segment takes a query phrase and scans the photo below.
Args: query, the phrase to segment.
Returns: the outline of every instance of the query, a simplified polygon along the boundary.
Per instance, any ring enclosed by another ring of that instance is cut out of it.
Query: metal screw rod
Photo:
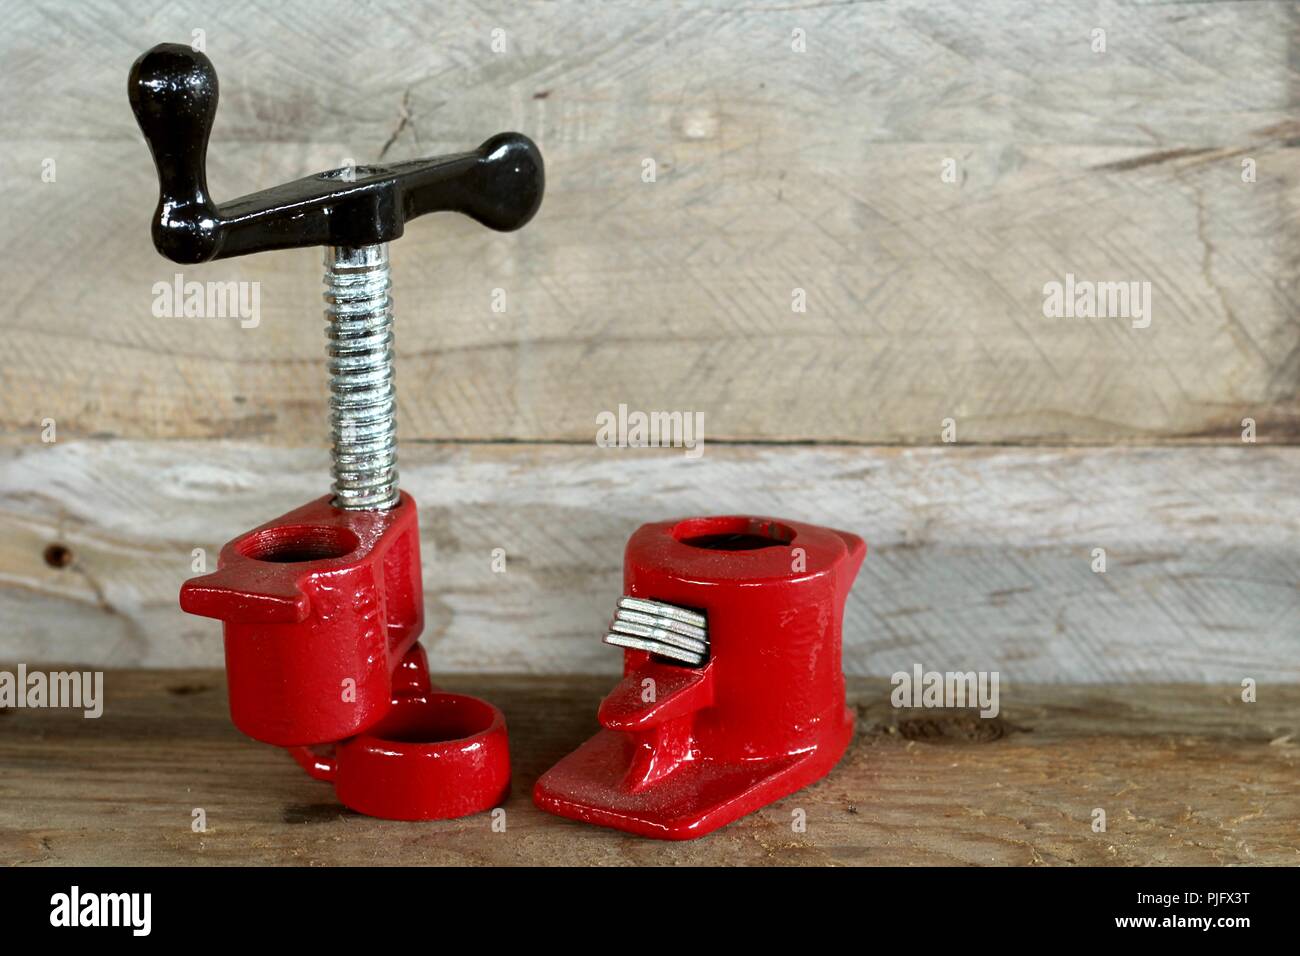
[[[326,247],[324,259],[332,447],[333,506],[351,510],[386,510],[399,502],[396,450],[395,404],[389,262],[387,243],[354,247]]]

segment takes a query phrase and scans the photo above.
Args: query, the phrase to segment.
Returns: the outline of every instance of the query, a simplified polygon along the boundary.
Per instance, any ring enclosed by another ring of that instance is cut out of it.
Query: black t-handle
[[[494,229],[505,232],[523,227],[537,211],[544,191],[544,165],[539,149],[528,137],[518,133],[499,133],[471,152],[432,158],[327,171],[217,205],[209,195],[206,177],[206,151],[218,101],[218,78],[209,57],[182,44],[160,44],[142,55],[131,67],[128,93],[134,113],[154,157],[160,183],[160,197],[153,224],[154,245],[165,256],[179,263],[194,263],[276,249],[321,245],[357,247],[400,238],[406,221],[431,211],[461,212]]]

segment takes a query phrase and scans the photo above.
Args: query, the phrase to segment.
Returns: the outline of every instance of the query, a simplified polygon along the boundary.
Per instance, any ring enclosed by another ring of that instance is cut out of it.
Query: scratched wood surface
[[[862,534],[870,549],[846,610],[844,663],[849,674],[882,676],[913,668],[999,670],[1006,680],[1048,682],[1300,681],[1300,501],[1294,492],[1300,449],[1261,446],[1086,449],[964,448],[887,449],[707,446],[693,462],[678,451],[543,445],[406,445],[401,453],[402,482],[420,504],[427,623],[425,641],[440,672],[616,673],[621,656],[600,640],[620,592],[625,540],[641,522],[690,515],[747,512],[826,524]],[[220,666],[220,625],[179,613],[175,597],[199,547],[212,565],[220,544],[326,491],[325,450],[273,450],[245,443],[86,441],[37,446],[0,455],[0,660],[74,660],[101,666]],[[1106,551],[1106,573],[1092,571],[1097,547]],[[505,573],[492,572],[492,553],[505,551]]]
[[[810,4],[447,2],[353,4],[261,2],[211,4],[87,0],[6,4],[0,46],[0,335],[0,442],[27,443],[47,416],[68,436],[247,437],[295,445],[318,433],[324,379],[317,253],[298,250],[178,270],[155,255],[147,239],[155,176],[124,97],[130,61],[153,43],[202,35],[223,83],[208,169],[220,200],[340,164],[461,150],[506,127],[532,134],[546,153],[550,191],[536,222],[504,237],[452,218],[415,224],[394,248],[402,432],[407,438],[590,440],[597,412],[617,408],[702,411],[713,438],[934,444],[944,418],[956,419],[962,441],[1082,443],[1236,440],[1244,416],[1257,420],[1261,442],[1295,441],[1300,415],[1300,358],[1296,53],[1300,19],[1294,2],[1085,4],[921,2]],[[1042,287],[1065,277],[1152,283],[1152,322],[1043,318]],[[180,271],[190,280],[260,282],[260,320],[153,318],[153,285]],[[792,312],[793,289],[806,291],[807,313]],[[506,312],[492,312],[493,289],[506,291]],[[642,182],[643,160],[657,162],[656,182]],[[1106,30],[1106,52],[1093,52],[1093,29]],[[956,183],[940,179],[947,158],[956,160]],[[1242,182],[1244,160],[1255,162],[1256,182]]]
[[[859,716],[859,731],[844,760],[829,777],[703,839],[673,845],[559,820],[534,808],[528,795],[539,774],[593,732],[595,708],[610,682],[588,677],[456,677],[446,685],[489,697],[504,709],[510,727],[515,777],[502,832],[492,832],[489,815],[423,825],[372,820],[341,808],[327,785],[308,779],[284,753],[242,737],[229,721],[220,671],[110,671],[104,716],[94,721],[68,711],[11,710],[0,715],[0,864],[39,865],[108,864],[509,864],[926,865],[930,864],[1107,865],[1300,864],[1300,687],[1261,686],[1257,703],[1244,704],[1232,687],[1137,685],[1119,688],[1019,685],[1002,689],[1002,714],[986,721],[962,712],[893,710],[885,681],[852,681],[850,694]],[[206,811],[206,833],[191,830],[195,807]],[[797,808],[806,813],[806,832],[791,829]],[[1097,808],[1105,811],[1105,832],[1092,830]]]

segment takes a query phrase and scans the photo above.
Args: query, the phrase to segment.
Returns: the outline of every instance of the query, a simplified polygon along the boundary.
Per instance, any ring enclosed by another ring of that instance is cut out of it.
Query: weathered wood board
[[[438,672],[616,673],[622,656],[600,641],[621,591],[621,556],[627,536],[642,522],[698,514],[750,512],[826,524],[861,533],[871,548],[846,610],[844,663],[850,675],[886,675],[913,668],[998,670],[1008,682],[1209,681],[1234,688],[1246,677],[1262,681],[1300,681],[1300,502],[1294,492],[1300,449],[1260,446],[1091,449],[966,448],[894,449],[707,446],[697,461],[677,451],[554,445],[471,445],[447,447],[411,443],[401,451],[402,484],[420,502],[427,618],[425,641]],[[176,592],[192,571],[192,549],[204,548],[210,568],[222,542],[327,491],[326,450],[280,450],[243,443],[88,441],[10,449],[0,456],[0,660],[73,660],[104,666],[218,666],[222,660],[219,624],[179,613]],[[46,548],[67,547],[65,567],[47,565]],[[1097,548],[1106,549],[1106,573],[1093,572]],[[496,548],[505,550],[505,573],[492,572]]]
[[[1135,685],[1117,688],[1018,685],[1004,693],[1002,715],[986,721],[959,711],[893,710],[884,681],[851,681],[860,727],[848,754],[828,778],[698,841],[666,844],[562,820],[533,808],[529,795],[536,777],[595,730],[594,710],[610,682],[588,677],[456,677],[447,685],[492,698],[508,715],[515,777],[502,832],[493,832],[489,815],[436,823],[401,823],[364,818],[337,805],[328,785],[308,779],[284,753],[242,737],[228,719],[222,674],[216,671],[107,673],[107,705],[97,721],[69,711],[0,711],[0,865],[178,864],[281,864],[804,865],[1145,865],[1300,864],[1300,687],[1262,687],[1256,704],[1244,704],[1230,688]],[[192,830],[195,808],[205,811],[206,832]],[[792,830],[796,809],[806,814],[806,831]],[[1105,811],[1105,832],[1093,831],[1097,809]]]
[[[591,440],[597,413],[618,408],[701,411],[713,438],[934,444],[947,417],[967,442],[1236,441],[1244,417],[1256,419],[1261,442],[1294,442],[1300,422],[1300,264],[1295,55],[1300,18],[1293,2],[1138,4],[904,2],[791,5],[491,2],[331,4],[86,2],[9,4],[0,41],[0,334],[0,441],[22,445],[51,417],[66,436],[255,437],[294,445],[318,431],[324,378],[318,255],[299,250],[182,269],[160,259],[148,241],[155,177],[125,98],[130,61],[159,40],[190,41],[199,29],[223,82],[209,165],[213,194],[223,199],[341,164],[459,150],[512,126],[538,139],[548,160],[549,192],[537,221],[504,237],[451,217],[415,224],[393,250],[403,435],[423,439]],[[1071,274],[1083,280],[1151,282],[1151,327],[1136,330],[1127,318],[1045,319],[1043,286]],[[185,279],[261,283],[257,327],[229,318],[154,318],[153,285]],[[806,293],[807,312],[793,312],[794,289]],[[1106,52],[1093,52],[1096,28],[1106,30]],[[643,182],[644,160],[655,160],[655,182]]]

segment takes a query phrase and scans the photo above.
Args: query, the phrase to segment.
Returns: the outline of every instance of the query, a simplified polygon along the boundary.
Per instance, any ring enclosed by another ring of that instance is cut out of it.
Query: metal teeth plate
[[[619,602],[614,619],[603,641],[608,644],[641,650],[663,657],[699,667],[707,660],[709,648],[706,617],[700,613],[663,602],[625,596]]]

